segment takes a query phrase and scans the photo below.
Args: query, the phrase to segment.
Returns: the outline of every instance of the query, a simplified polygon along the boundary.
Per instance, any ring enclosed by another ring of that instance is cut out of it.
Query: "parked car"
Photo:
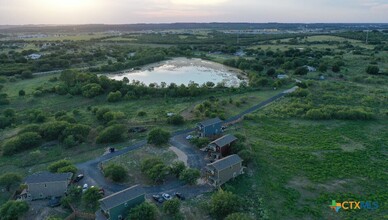
[[[176,192],[175,195],[178,199],[183,200],[185,200],[185,196],[182,194],[178,192]]]
[[[168,193],[163,193],[162,195],[163,199],[167,200],[171,200],[172,199],[171,195],[167,194]]]
[[[105,195],[105,190],[102,188],[99,189],[99,194],[103,196]]]
[[[61,205],[61,198],[60,196],[58,197],[52,197],[49,201],[48,206],[51,207],[57,207]]]
[[[82,192],[85,192],[88,188],[88,184],[84,183],[86,184],[83,185]]]
[[[186,135],[186,140],[190,140],[194,138],[193,137],[192,135],[188,135],[187,137]]]
[[[143,127],[133,127],[128,130],[128,131],[132,133],[141,133],[147,131],[147,128]]]
[[[114,153],[115,152],[115,148],[114,147],[110,147],[109,150],[110,153]]]
[[[160,195],[154,195],[152,196],[155,201],[159,203],[163,203],[164,202],[164,198]]]
[[[74,182],[78,182],[85,176],[82,174],[81,174],[77,175],[77,176],[74,180]]]

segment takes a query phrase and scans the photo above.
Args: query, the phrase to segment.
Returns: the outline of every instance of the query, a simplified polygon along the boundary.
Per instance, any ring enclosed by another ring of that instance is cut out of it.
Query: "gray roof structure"
[[[54,173],[46,172],[42,172],[40,173],[36,173],[29,176],[25,178],[25,183],[41,183],[54,182],[67,181],[72,178],[73,173],[70,172],[66,173]]]
[[[214,144],[220,147],[223,147],[237,140],[237,139],[234,135],[230,134],[226,134],[228,135],[225,135],[211,142],[210,144]]]
[[[126,189],[115,193],[111,195],[99,200],[102,209],[107,210],[109,210],[120,205],[137,197],[145,194],[145,192],[143,188],[139,185],[135,185]]]
[[[197,123],[205,127],[211,125],[216,124],[224,121],[222,121],[222,120],[217,117],[215,118],[210,119]]]
[[[221,170],[223,170],[229,167],[239,163],[243,161],[237,154],[232,154],[234,155],[231,155],[216,161],[210,164],[208,164],[208,166],[212,166],[216,169],[220,171]]]

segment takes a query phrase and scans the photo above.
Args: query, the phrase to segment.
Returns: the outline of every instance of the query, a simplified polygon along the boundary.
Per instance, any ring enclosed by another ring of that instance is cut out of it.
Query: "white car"
[[[171,200],[172,198],[169,194],[165,193],[163,193],[162,196],[165,200]]]
[[[85,183],[83,186],[82,191],[85,192],[88,188],[88,184]]]
[[[190,140],[194,138],[193,137],[192,135],[188,135],[187,137],[186,135],[186,140]]]

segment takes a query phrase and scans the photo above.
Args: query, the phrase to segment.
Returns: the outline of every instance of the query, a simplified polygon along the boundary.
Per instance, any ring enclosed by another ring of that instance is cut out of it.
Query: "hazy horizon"
[[[235,1],[231,0],[117,0],[113,1],[103,0],[36,0],[32,1],[26,0],[0,0],[0,25],[62,25],[85,24],[126,24],[149,23],[182,23],[193,22],[197,23],[220,22],[235,22],[264,23],[272,22],[285,23],[388,23],[388,0],[343,0],[339,2],[335,0],[319,0],[315,1],[301,0],[274,0],[270,1],[246,0]]]

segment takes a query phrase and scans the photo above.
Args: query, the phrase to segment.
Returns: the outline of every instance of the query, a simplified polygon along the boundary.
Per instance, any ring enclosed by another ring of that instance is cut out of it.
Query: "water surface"
[[[237,87],[243,80],[239,79],[238,76],[242,77],[242,74],[239,70],[230,68],[221,64],[200,59],[175,58],[171,60],[161,62],[145,66],[141,70],[129,71],[125,71],[124,73],[107,75],[110,79],[121,80],[126,76],[131,81],[133,80],[142,82],[147,85],[153,83],[160,85],[162,81],[168,84],[173,83],[178,85],[183,84],[187,85],[191,82],[197,83],[200,85],[209,81],[213,82],[214,84],[223,83],[229,87]]]

